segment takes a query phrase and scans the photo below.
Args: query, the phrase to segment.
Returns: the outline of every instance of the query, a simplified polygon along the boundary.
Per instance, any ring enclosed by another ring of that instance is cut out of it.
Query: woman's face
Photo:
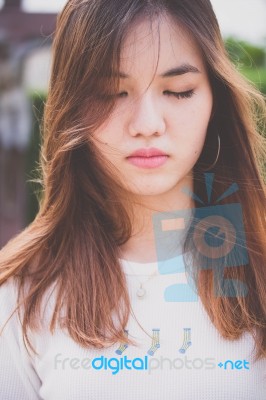
[[[134,25],[126,36],[122,47],[120,71],[118,71],[121,76],[116,105],[112,114],[104,124],[94,132],[95,144],[103,156],[117,168],[124,185],[132,193],[140,195],[159,195],[175,189],[188,176],[192,173],[192,168],[197,161],[202,150],[212,109],[212,92],[201,54],[195,42],[184,29],[168,17],[161,20],[159,26],[155,23],[151,26],[149,20],[143,20]],[[136,157],[129,157],[138,149],[156,149],[165,155],[156,156],[156,152],[143,154]],[[155,68],[159,51],[158,68]]]

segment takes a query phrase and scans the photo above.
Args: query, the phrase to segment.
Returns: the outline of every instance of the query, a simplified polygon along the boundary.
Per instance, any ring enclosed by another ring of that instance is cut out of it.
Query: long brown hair
[[[265,297],[266,228],[265,185],[263,178],[263,163],[265,159],[265,139],[262,134],[265,121],[265,103],[262,95],[240,75],[230,61],[224,47],[217,20],[209,0],[96,0],[69,0],[58,18],[53,45],[53,65],[44,117],[43,138],[40,158],[42,191],[39,211],[34,221],[3,248],[0,254],[0,285],[13,276],[18,285],[18,298],[24,303],[23,334],[32,349],[27,333],[28,328],[37,328],[44,294],[56,283],[56,300],[50,326],[52,332],[58,324],[66,328],[73,339],[83,347],[103,347],[118,341],[133,343],[123,333],[130,314],[130,302],[125,279],[119,261],[118,250],[131,236],[130,202],[115,171],[102,160],[91,140],[93,131],[105,121],[113,110],[116,101],[110,95],[118,90],[118,78],[111,72],[119,69],[121,45],[130,25],[140,17],[152,18],[165,13],[190,32],[197,41],[207,67],[214,96],[214,112],[208,128],[205,145],[194,170],[194,192],[203,199],[207,196],[201,167],[209,165],[213,159],[216,134],[220,134],[221,146],[219,158],[212,171],[215,175],[214,191],[221,194],[235,181],[240,189],[230,196],[230,200],[241,204],[249,258],[249,265],[228,268],[224,277],[245,282],[249,289],[245,297],[213,296],[213,270],[201,270],[197,275],[197,286],[200,297],[212,321],[223,337],[237,340],[245,330],[254,334],[257,358],[266,357]],[[113,313],[117,315],[119,324],[114,324]],[[227,198],[222,204],[229,202]]]

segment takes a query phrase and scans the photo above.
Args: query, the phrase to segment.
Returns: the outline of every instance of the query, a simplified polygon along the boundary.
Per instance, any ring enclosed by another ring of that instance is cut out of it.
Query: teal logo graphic
[[[249,365],[250,363],[244,359],[245,360],[239,360],[233,361],[229,359],[224,362],[225,363],[219,362],[218,367],[225,370],[240,370],[245,369],[249,370],[250,369]]]
[[[160,338],[159,340],[160,329],[158,328],[153,328],[152,331],[152,340],[151,347],[148,349],[147,354],[151,356],[153,356],[155,353],[160,347]],[[128,344],[124,343],[120,343],[120,345],[118,349],[116,350],[115,351],[116,354],[120,355],[128,348]],[[130,331],[125,329],[124,331],[128,338],[129,332]]]
[[[160,347],[159,339],[159,335],[160,329],[154,328],[156,329],[153,329],[152,343],[151,348],[146,352],[150,355],[153,356],[155,353]]]
[[[147,354],[153,357],[157,350],[161,347],[159,335],[160,335],[160,328],[153,328],[152,331],[152,340],[151,347],[148,349]],[[178,350],[180,354],[185,354],[188,349],[192,344],[191,337],[191,328],[183,328],[183,342],[182,346]],[[115,351],[116,354],[120,355],[128,348],[128,344],[122,342],[119,347]],[[125,329],[124,331],[128,338],[129,333],[129,329]]]
[[[99,356],[101,357],[94,358],[92,361],[92,368],[96,370],[103,370],[101,369],[108,370],[108,369],[112,370],[112,374],[115,375],[121,371],[122,370],[147,370],[148,368],[148,356],[144,356],[144,358],[140,358],[138,357],[133,359],[129,359],[126,355],[120,358],[107,358],[103,356]]]
[[[115,352],[116,354],[120,355],[127,349],[128,345],[127,343],[121,343],[119,347]],[[129,331],[128,330],[124,330],[125,333],[128,338],[128,336]]]
[[[176,370],[185,369],[189,370],[210,369],[219,369],[228,371],[237,370],[250,370],[250,362],[244,359],[238,359],[234,361],[230,359],[218,363],[216,359],[208,357],[204,358],[199,357],[195,358],[189,358],[185,355],[180,358],[170,358],[160,355],[158,358],[145,356],[132,358],[125,356],[119,358],[115,357],[108,358],[102,355],[93,359],[87,358],[80,358],[76,357],[72,358],[68,357],[63,357],[62,352],[55,355],[54,364],[54,369],[70,370],[71,369],[78,370],[82,369],[82,370],[109,371],[112,375],[116,375],[121,372],[127,373],[133,370],[142,372],[147,371],[149,375],[155,370],[163,370],[167,369],[171,370],[176,369]]]
[[[246,247],[246,240],[243,222],[241,205],[237,203],[221,205],[216,204],[239,189],[236,183],[232,185],[210,205],[212,196],[214,173],[204,173],[208,204],[206,204],[196,195],[187,188],[182,189],[184,193],[201,203],[203,207],[187,210],[180,210],[153,214],[153,222],[159,273],[164,274],[172,274],[185,272],[184,261],[182,257],[182,246],[177,245],[181,243],[185,231],[192,245],[192,252],[197,264],[193,267],[196,271],[209,269],[213,269],[215,293],[216,297],[222,296],[227,297],[246,297],[248,290],[246,284],[238,280],[224,278],[224,268],[229,267],[244,266],[248,264],[248,253]],[[188,284],[177,284],[167,287],[164,294],[165,302],[193,302],[198,301],[197,290],[192,276],[188,276]],[[163,223],[170,220],[179,221],[179,228],[163,230]],[[178,243],[175,247],[172,243]]]
[[[192,345],[191,338],[191,328],[184,328],[184,335],[183,344],[179,351],[181,354],[185,354],[188,348]]]

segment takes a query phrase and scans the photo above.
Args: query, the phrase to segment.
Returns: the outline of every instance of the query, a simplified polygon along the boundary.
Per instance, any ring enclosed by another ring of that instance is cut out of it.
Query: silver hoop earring
[[[216,164],[219,157],[220,151],[220,138],[219,134],[217,135],[218,139],[218,150],[216,158],[213,164],[203,171],[204,172],[208,171],[213,168]]]

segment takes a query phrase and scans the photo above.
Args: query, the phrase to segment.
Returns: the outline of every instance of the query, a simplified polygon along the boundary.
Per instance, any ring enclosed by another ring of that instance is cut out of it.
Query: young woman
[[[33,222],[3,248],[0,254],[0,311],[1,399],[81,399],[170,399],[261,400],[266,398],[266,339],[265,310],[266,212],[263,167],[265,160],[265,140],[263,136],[265,117],[264,99],[254,87],[243,79],[229,60],[223,44],[218,24],[209,0],[96,0],[70,0],[59,17],[54,40],[52,73],[45,112],[41,158],[43,193],[38,214]]]

